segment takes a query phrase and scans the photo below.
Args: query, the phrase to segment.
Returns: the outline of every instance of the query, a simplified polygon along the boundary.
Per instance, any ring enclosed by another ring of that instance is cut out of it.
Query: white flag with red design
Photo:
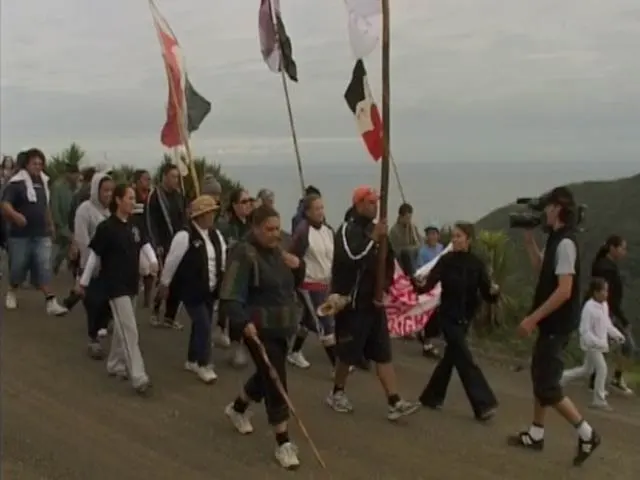
[[[440,302],[440,284],[436,285],[430,292],[419,295],[415,292],[410,279],[396,262],[393,282],[385,299],[385,306],[388,322],[388,327],[392,336],[403,337],[421,331],[430,319]],[[442,256],[451,250],[450,244],[434,259],[416,271],[414,276],[419,278],[425,277]]]

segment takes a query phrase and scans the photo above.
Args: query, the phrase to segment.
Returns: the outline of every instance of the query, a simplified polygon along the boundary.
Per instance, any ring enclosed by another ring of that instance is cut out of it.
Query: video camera
[[[546,193],[539,197],[523,197],[516,199],[516,204],[521,205],[525,205],[530,211],[513,212],[509,214],[509,227],[517,229],[534,229],[544,224],[544,212],[545,208],[549,202],[550,194]],[[583,204],[575,206],[575,213],[572,217],[572,226],[577,227],[585,220],[587,206]]]

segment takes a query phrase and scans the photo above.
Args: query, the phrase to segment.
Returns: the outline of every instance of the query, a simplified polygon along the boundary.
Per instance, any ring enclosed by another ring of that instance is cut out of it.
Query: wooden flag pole
[[[276,39],[276,43],[280,52],[280,71],[283,89],[285,97],[289,121],[294,151],[296,158],[298,172],[302,195],[304,196],[306,186],[305,185],[301,157],[298,144],[297,137],[289,92],[288,89],[288,83],[285,70],[282,64],[282,49],[280,46],[280,41],[277,20],[272,0],[269,0],[269,4],[274,31]]]
[[[389,0],[381,0],[382,4],[382,112],[383,134],[383,154],[381,160],[380,201],[379,204],[379,222],[387,222],[390,152],[390,21]],[[377,256],[378,263],[377,268],[375,297],[378,302],[382,302],[386,275],[387,239],[386,234],[380,241]]]

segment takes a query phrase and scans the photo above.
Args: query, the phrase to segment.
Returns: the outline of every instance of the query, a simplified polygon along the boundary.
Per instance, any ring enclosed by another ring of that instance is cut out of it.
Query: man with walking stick
[[[288,352],[288,342],[297,329],[300,309],[296,299],[296,289],[304,280],[305,264],[299,258],[282,250],[280,246],[280,215],[270,206],[262,205],[253,212],[251,232],[231,251],[219,298],[233,328],[243,329],[247,348],[255,365],[256,371],[247,381],[236,399],[226,407],[225,413],[240,434],[249,434],[253,432],[253,427],[249,420],[248,409],[251,402],[264,402],[269,424],[273,427],[277,444],[274,457],[284,469],[297,469],[300,464],[297,455],[297,447],[289,440],[288,423],[291,406],[287,393],[286,359]]]

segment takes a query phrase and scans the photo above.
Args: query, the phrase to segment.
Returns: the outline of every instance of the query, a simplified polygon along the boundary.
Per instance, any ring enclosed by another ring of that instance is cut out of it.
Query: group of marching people
[[[187,203],[180,187],[180,172],[174,164],[164,165],[159,184],[152,188],[149,172],[137,170],[132,184],[116,184],[107,172],[95,172],[69,212],[70,250],[74,252],[76,285],[60,306],[47,288],[50,277],[42,263],[34,262],[45,236],[46,219],[34,207],[48,203],[47,181],[42,172],[45,156],[35,150],[26,155],[25,173],[14,179],[13,189],[3,193],[3,214],[11,225],[9,239],[28,249],[20,271],[11,258],[11,287],[18,288],[27,269],[45,294],[49,313],[64,314],[81,300],[86,310],[90,357],[104,359],[102,340],[111,325],[113,334],[105,368],[111,376],[128,379],[137,393],[147,395],[152,385],[140,350],[136,303],[142,286],[143,305],[151,309],[150,320],[152,326],[182,330],[177,314],[181,303],[192,322],[184,368],[209,385],[218,378],[212,364],[212,340],[234,347],[233,363],[240,365],[251,359],[256,369],[224,411],[239,434],[251,434],[250,404],[264,402],[268,420],[275,433],[277,461],[287,470],[299,467],[298,451],[288,435],[287,362],[302,368],[310,366],[301,352],[307,332],[315,331],[333,368],[333,382],[325,403],[339,414],[355,410],[345,391],[352,367],[372,362],[384,393],[388,419],[394,422],[423,408],[442,409],[453,371],[457,370],[476,419],[484,423],[494,417],[499,403],[468,345],[467,334],[481,301],[497,302],[500,288],[492,282],[484,264],[471,250],[475,231],[470,223],[459,222],[452,228],[450,251],[443,254],[431,227],[424,233],[431,238],[416,263],[440,257],[425,278],[413,278],[415,291],[422,294],[441,284],[441,298],[436,317],[439,331],[446,341],[445,351],[417,402],[406,401],[400,394],[393,365],[391,342],[385,311],[376,294],[379,270],[376,259],[379,246],[389,233],[389,250],[381,284],[386,289],[391,285],[397,253],[404,231],[416,233],[404,205],[399,212],[404,221],[388,233],[386,221],[377,220],[379,196],[373,187],[356,187],[343,223],[335,231],[326,223],[322,195],[313,187],[308,187],[293,220],[291,241],[285,242],[273,192],[263,189],[255,199],[242,188],[230,192],[226,213],[221,215],[221,186],[211,177],[204,177],[200,196]],[[586,354],[585,365],[579,370],[564,372],[559,355],[577,309],[579,263],[573,237],[559,214],[574,199],[562,186],[546,206],[551,232],[544,254],[535,253],[542,266],[533,312],[519,326],[525,336],[537,327],[540,331],[531,366],[536,407],[531,428],[509,438],[510,445],[542,450],[544,409],[553,406],[573,424],[580,438],[574,464],[582,464],[601,442],[597,434],[562,393],[564,382],[594,372],[595,403],[605,401],[606,364],[602,365],[607,333],[624,342],[631,338],[607,324],[606,287],[615,295],[614,309],[618,307],[621,295],[616,263],[627,246],[618,236],[609,239],[594,266],[606,279],[594,279],[580,329]],[[323,315],[320,307],[334,297],[343,300],[333,315]],[[555,308],[548,303],[560,289],[563,300]],[[614,385],[626,389],[621,372],[615,372]]]

